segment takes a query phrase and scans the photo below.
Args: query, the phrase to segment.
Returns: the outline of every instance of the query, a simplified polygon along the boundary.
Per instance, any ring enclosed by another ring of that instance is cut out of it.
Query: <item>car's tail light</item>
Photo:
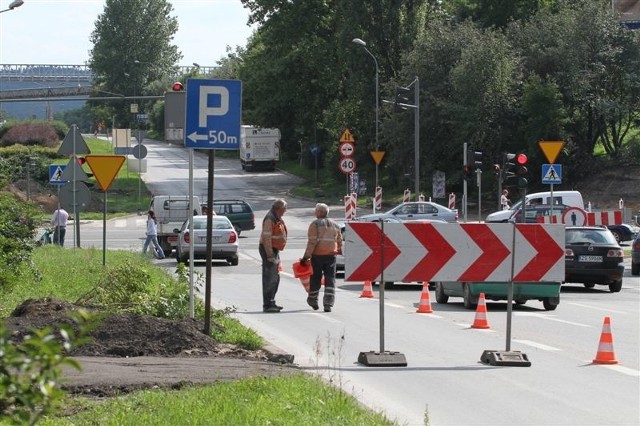
[[[232,231],[229,236],[228,243],[235,243],[237,239],[237,233],[234,231]]]
[[[636,239],[633,244],[632,247],[633,250],[640,250],[640,239]]]
[[[607,257],[622,258],[624,257],[624,253],[622,249],[610,249],[607,254]]]
[[[190,235],[188,231],[183,234],[184,235],[184,239],[185,243],[190,243]]]

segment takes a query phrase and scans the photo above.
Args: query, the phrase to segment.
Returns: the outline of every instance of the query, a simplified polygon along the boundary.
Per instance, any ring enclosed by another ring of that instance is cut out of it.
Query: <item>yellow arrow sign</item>
[[[340,137],[339,142],[342,143],[347,143],[347,142],[351,143],[355,143],[355,139],[354,139],[353,135],[348,128],[346,129],[345,129]]]
[[[377,166],[378,165],[379,165],[383,158],[385,154],[385,151],[371,151],[370,154],[374,160]]]
[[[125,156],[113,155],[86,155],[85,158],[87,163],[91,169],[99,185],[104,192],[107,192],[112,183],[113,179],[115,178],[122,166],[126,158]]]
[[[550,164],[554,164],[559,154],[564,147],[566,141],[539,141],[538,143],[545,156]]]

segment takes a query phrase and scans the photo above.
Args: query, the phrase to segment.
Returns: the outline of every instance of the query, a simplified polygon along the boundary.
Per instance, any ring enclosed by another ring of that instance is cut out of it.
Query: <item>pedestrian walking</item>
[[[323,297],[324,312],[331,312],[335,299],[336,254],[341,251],[343,240],[339,225],[328,217],[329,207],[323,203],[317,203],[315,209],[315,219],[309,226],[307,234],[308,240],[305,252],[300,262],[303,266],[310,259],[313,271],[310,280],[310,285],[307,303],[315,310],[319,309],[318,300],[323,277],[325,286]]]
[[[152,243],[153,245],[152,249],[153,249],[159,259],[165,259],[164,251],[160,245],[157,238],[157,222],[155,214],[153,210],[149,210],[147,219],[146,228],[146,237],[145,242],[143,248],[143,253],[146,254],[149,244]]]
[[[66,228],[69,216],[68,212],[64,208],[60,207],[54,211],[51,221],[51,224],[54,228],[53,243],[61,246],[62,248],[64,245],[65,238],[66,232]]]
[[[279,253],[286,246],[287,238],[287,230],[286,225],[282,218],[287,209],[287,204],[285,200],[277,198],[263,220],[259,246],[259,251],[262,261],[262,277],[263,311],[273,313],[280,312],[283,308],[277,305],[275,298],[278,290],[280,279],[280,258]]]
[[[508,197],[509,192],[507,189],[503,189],[501,197],[500,199],[501,209],[504,210],[508,210],[511,204],[511,203]]]

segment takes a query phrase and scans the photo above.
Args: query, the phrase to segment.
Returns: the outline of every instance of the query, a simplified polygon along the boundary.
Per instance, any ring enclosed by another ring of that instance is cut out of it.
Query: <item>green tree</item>
[[[177,18],[170,15],[174,9],[167,0],[107,0],[103,13],[99,15],[90,39],[93,45],[90,55],[89,64],[95,76],[94,84],[97,96],[115,95],[128,96],[144,95],[149,83],[166,78],[182,57],[177,47],[171,42],[178,29]],[[109,102],[109,112],[115,116],[116,126],[130,125],[133,119],[129,105],[137,101],[126,100]],[[111,117],[100,118],[111,121]]]

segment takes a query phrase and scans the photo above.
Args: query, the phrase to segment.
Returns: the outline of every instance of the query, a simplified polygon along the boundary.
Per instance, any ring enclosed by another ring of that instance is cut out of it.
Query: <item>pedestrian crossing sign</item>
[[[49,165],[49,183],[55,185],[59,185],[67,183],[67,180],[62,178],[66,165]]]
[[[558,164],[542,164],[542,184],[558,184],[562,183],[562,165]]]

